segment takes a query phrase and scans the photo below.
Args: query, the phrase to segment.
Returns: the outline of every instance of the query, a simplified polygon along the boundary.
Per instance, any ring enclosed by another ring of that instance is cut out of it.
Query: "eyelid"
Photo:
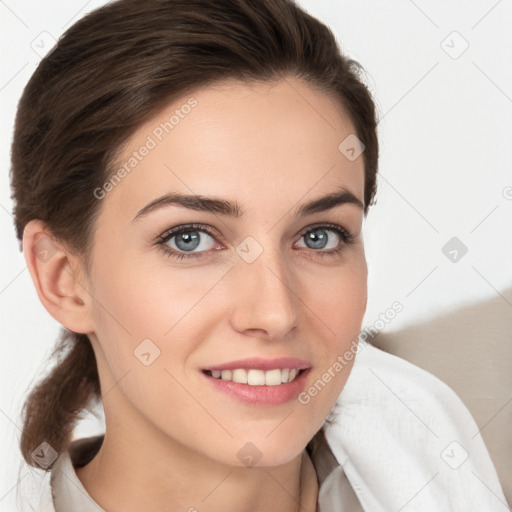
[[[347,229],[339,224],[335,224],[327,222],[320,222],[313,224],[309,225],[305,228],[298,234],[299,238],[300,238],[310,231],[321,228],[326,228],[335,232],[341,237],[343,242],[347,244],[353,242],[357,236],[353,234]]]
[[[159,242],[164,243],[168,241],[171,237],[181,233],[195,230],[204,231],[209,235],[217,239],[225,245],[225,241],[220,233],[214,227],[200,223],[190,223],[186,224],[178,225],[168,229],[156,237],[155,243]],[[347,235],[352,238],[354,237],[347,229],[340,225],[326,222],[319,222],[308,225],[301,230],[294,236],[300,238],[313,229],[324,227],[332,229],[337,232],[339,231]]]
[[[189,223],[175,226],[166,230],[165,232],[160,235],[155,239],[155,243],[165,243],[172,237],[182,233],[196,230],[206,232],[208,235],[224,244],[223,238],[217,230],[211,226],[205,224],[197,223]]]

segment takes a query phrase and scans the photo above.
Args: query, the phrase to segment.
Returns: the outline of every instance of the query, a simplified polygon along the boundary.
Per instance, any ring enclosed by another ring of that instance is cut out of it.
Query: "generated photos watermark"
[[[112,191],[127,175],[133,171],[144,158],[150,154],[165,137],[191,113],[192,109],[198,105],[198,101],[192,96],[179,108],[175,109],[173,114],[165,121],[157,125],[147,137],[144,143],[127,158],[117,170],[109,178],[102,186],[94,189],[93,194],[96,199],[101,200],[105,198],[108,192]]]
[[[341,373],[367,345],[368,336],[372,338],[381,331],[403,310],[403,304],[396,300],[385,312],[379,314],[378,318],[371,326],[367,327],[359,334],[357,339],[352,340],[350,346],[343,354],[339,354],[336,359],[326,370],[319,379],[318,379],[307,389],[298,395],[298,400],[301,404],[305,405],[309,403],[313,397],[317,396],[337,374]]]

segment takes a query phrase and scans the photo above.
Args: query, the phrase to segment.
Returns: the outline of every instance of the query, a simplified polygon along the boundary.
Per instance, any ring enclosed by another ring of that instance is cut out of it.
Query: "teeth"
[[[235,369],[234,371],[233,369],[232,381],[238,383],[242,383],[247,384],[248,380],[248,376],[246,370],[242,369]]]
[[[280,385],[282,383],[281,376],[281,370],[279,369],[273,369],[275,370],[266,371],[265,374],[265,384],[268,386]],[[257,370],[251,370],[254,371],[259,371]]]
[[[215,378],[225,380],[256,386],[266,385],[271,386],[279,385],[282,383],[292,382],[297,376],[300,370],[294,368],[294,369],[284,368],[286,369],[276,369],[265,371],[256,369],[252,369],[217,370],[210,371],[211,376]]]
[[[250,385],[265,385],[265,372],[261,370],[251,369],[247,372],[247,383]]]

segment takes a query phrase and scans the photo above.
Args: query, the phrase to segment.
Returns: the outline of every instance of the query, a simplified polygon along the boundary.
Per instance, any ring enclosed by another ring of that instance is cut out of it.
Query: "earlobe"
[[[91,300],[84,282],[80,282],[78,258],[55,239],[45,224],[38,220],[32,220],[26,225],[23,235],[23,250],[25,259],[41,303],[54,318],[65,327],[74,332],[86,334],[93,332],[90,311]]]

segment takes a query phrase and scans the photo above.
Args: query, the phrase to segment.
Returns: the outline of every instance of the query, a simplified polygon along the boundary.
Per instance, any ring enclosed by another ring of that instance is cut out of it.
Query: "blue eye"
[[[353,242],[355,237],[345,230],[337,226],[322,225],[320,226],[316,226],[303,233],[297,245],[308,249],[312,249],[316,252],[327,254],[339,252],[347,245]],[[303,245],[299,244],[303,241]]]
[[[210,250],[216,245],[216,241],[212,234],[206,226],[200,225],[188,225],[172,229],[161,236],[158,242],[170,256],[179,258],[188,257],[197,257]]]
[[[203,231],[197,230],[191,230],[172,235],[166,243],[173,249],[190,252],[198,248],[203,251],[207,250],[212,248],[209,242],[213,241],[212,237]]]
[[[303,239],[307,247],[311,249],[334,249],[338,246],[341,239],[341,235],[333,229],[324,229],[323,227],[319,227],[309,231],[301,237],[301,241]],[[335,232],[335,236],[331,235]]]

